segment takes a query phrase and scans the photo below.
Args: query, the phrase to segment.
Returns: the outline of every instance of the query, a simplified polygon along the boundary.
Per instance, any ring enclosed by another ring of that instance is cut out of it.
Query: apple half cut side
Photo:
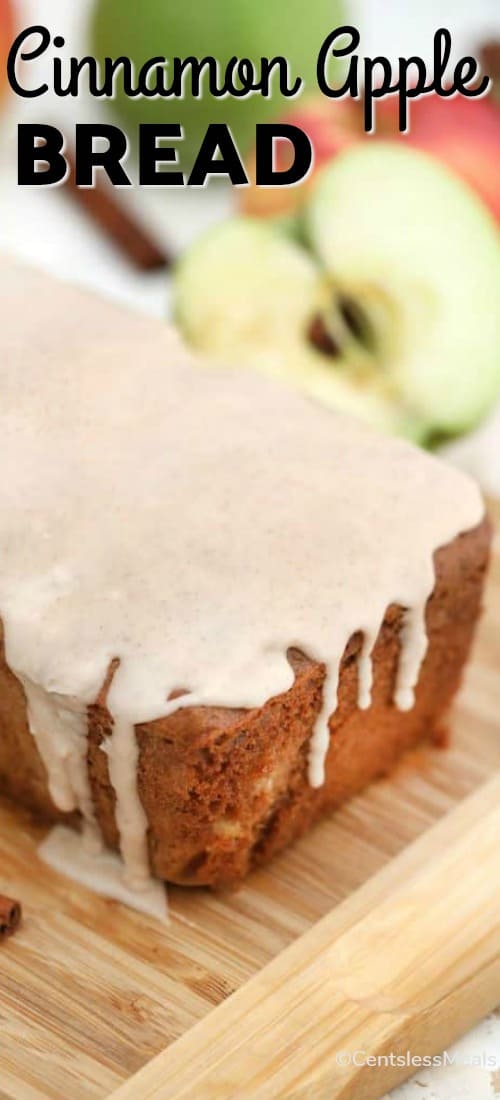
[[[468,186],[428,154],[391,143],[352,147],[321,173],[306,215],[310,248],[341,293],[358,309],[371,339],[374,369],[384,373],[395,397],[401,397],[431,431],[454,435],[474,426],[490,408],[500,389],[500,235],[493,217]]]
[[[177,321],[189,343],[209,360],[259,369],[301,389],[329,406],[357,416],[384,431],[421,442],[462,431],[480,419],[500,387],[500,246],[497,228],[474,195],[448,172],[421,153],[380,144],[371,148],[357,146],[341,154],[321,175],[303,215],[308,245],[292,239],[276,224],[240,217],[220,224],[198,241],[179,261],[174,282],[174,307]]]
[[[210,230],[178,262],[174,282],[174,316],[187,342],[208,361],[220,365],[257,369],[303,391],[327,405],[365,420],[388,434],[402,434],[419,439],[421,429],[405,412],[363,377],[352,379],[333,338],[321,319],[330,312],[331,287],[307,251],[269,223],[242,217],[232,219]]]

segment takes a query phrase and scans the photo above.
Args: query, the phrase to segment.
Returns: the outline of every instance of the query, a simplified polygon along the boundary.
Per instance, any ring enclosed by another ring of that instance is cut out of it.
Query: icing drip
[[[108,758],[109,776],[115,792],[116,800],[116,821],[120,837],[120,848],[125,867],[124,879],[131,888],[141,890],[148,886],[149,878],[149,864],[147,844],[147,820],[139,796],[137,782],[138,748],[134,726],[129,720],[114,717],[113,734],[103,746]]]
[[[82,817],[83,829],[83,841],[88,852],[98,853],[102,847],[100,832],[95,817],[87,767],[87,720],[86,707],[76,699],[48,691],[32,681],[20,671],[16,670],[25,691],[27,703],[27,713],[30,730],[37,742],[39,752],[46,767],[50,795],[55,805],[65,812],[79,811]]]
[[[96,854],[89,854],[81,843],[79,835],[69,828],[62,826],[54,826],[39,848],[39,853],[43,860],[55,870],[75,880],[98,894],[117,900],[138,911],[151,915],[160,920],[166,921],[168,912],[166,892],[163,884],[151,878],[146,887],[139,889],[131,888],[124,882],[123,867],[119,857],[113,852],[105,849]]]
[[[399,659],[394,699],[396,705],[402,712],[412,709],[415,699],[414,690],[418,682],[421,665],[426,653],[428,644],[425,620],[425,608],[428,596],[432,593],[433,580],[425,598],[421,603],[406,610],[400,641],[401,649]]]
[[[325,763],[330,741],[330,735],[328,721],[337,708],[340,656],[328,667],[327,678],[323,687],[323,694],[322,705],[310,743],[308,772],[309,782],[313,788],[321,787],[325,780]]]
[[[358,682],[358,705],[360,709],[365,710],[371,706],[371,696],[373,681],[373,677],[372,654],[376,639],[371,633],[365,631],[361,649],[358,658],[357,666]]]
[[[116,799],[116,816],[128,881],[143,888],[148,875],[147,822],[137,789],[137,745],[134,726],[194,704],[255,708],[290,688],[294,676],[286,654],[292,646],[326,665],[323,703],[310,746],[310,782],[322,784],[329,741],[328,719],[336,707],[340,663],[347,641],[359,630],[364,637],[358,660],[359,706],[370,707],[373,647],[390,603],[406,608],[395,697],[400,709],[410,708],[426,647],[425,606],[434,584],[434,550],[481,521],[484,507],[473,481],[401,441],[390,441],[248,372],[197,368],[170,329],[8,263],[0,268],[1,469],[10,471],[0,484],[0,614],[4,624],[7,661],[25,685],[31,727],[47,770],[52,798],[62,810],[80,809],[88,836],[95,844],[96,830],[86,762],[86,708],[97,699],[113,660],[119,663],[106,695],[114,730],[104,746]]]

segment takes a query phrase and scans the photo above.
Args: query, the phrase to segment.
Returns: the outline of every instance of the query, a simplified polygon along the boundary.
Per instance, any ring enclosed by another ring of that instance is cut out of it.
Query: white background
[[[0,245],[63,276],[100,288],[104,293],[128,302],[131,306],[162,317],[168,310],[169,288],[164,274],[137,275],[92,226],[61,189],[33,191],[15,186],[16,123],[20,117],[40,120],[40,101],[11,102],[0,133]],[[500,0],[349,0],[349,18],[361,29],[364,54],[381,52],[390,57],[417,53],[431,61],[433,32],[442,24],[452,29],[456,54],[473,51],[475,45],[492,32],[500,36]],[[391,1094],[394,1100],[492,1100],[500,1095],[500,1017],[493,1016],[457,1045],[457,1066],[418,1071],[414,1079]],[[176,192],[121,193],[124,199],[137,206],[142,216],[174,252],[189,242],[204,226],[226,215],[232,207],[232,195],[217,187],[208,193]],[[20,25],[43,22],[55,33],[63,34],[72,53],[84,53],[86,17],[91,0],[16,0]],[[469,446],[468,463],[481,472],[484,482],[500,486],[500,419],[496,421],[477,445]],[[49,106],[44,99],[43,117],[67,129],[76,118],[96,120],[96,104],[54,100]],[[482,1056],[495,1055],[499,1072],[493,1075],[489,1069],[463,1064]]]

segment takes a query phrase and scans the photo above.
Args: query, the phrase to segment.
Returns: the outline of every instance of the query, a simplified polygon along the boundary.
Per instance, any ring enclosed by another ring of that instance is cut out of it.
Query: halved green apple
[[[437,435],[455,435],[479,421],[500,389],[500,239],[496,225],[471,191],[438,163],[419,152],[381,143],[372,147],[356,146],[337,157],[322,173],[304,215],[308,247],[289,237],[278,226],[247,218],[235,218],[211,230],[181,259],[176,272],[174,295],[176,317],[188,341],[211,360],[254,367],[289,382],[327,404],[361,417],[383,430],[423,441]]]

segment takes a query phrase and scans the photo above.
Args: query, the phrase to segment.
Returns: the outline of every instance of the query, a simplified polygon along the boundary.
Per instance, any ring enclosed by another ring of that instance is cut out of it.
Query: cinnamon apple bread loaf
[[[400,440],[391,440],[248,372],[201,368],[166,325],[140,318],[7,261],[0,266],[0,381],[2,397],[0,412],[0,616],[3,626],[0,672],[0,790],[49,822],[64,821],[81,828],[88,851],[103,843],[121,851],[128,882],[140,889],[152,874],[172,882],[218,886],[235,882],[377,776],[388,772],[402,752],[424,738],[441,737],[443,716],[459,683],[480,608],[490,535],[479,491],[470,479]]]
[[[413,709],[403,714],[392,703],[403,612],[394,605],[388,609],[375,647],[373,701],[369,712],[358,709],[356,659],[362,642],[358,634],[351,638],[342,657],[338,707],[330,722],[331,737],[324,785],[315,789],[308,782],[308,747],[321,702],[325,667],[295,650],[289,654],[295,677],[292,688],[259,708],[242,710],[214,707],[183,708],[166,718],[137,725],[139,794],[148,820],[148,843],[151,866],[157,876],[176,883],[219,886],[234,883],[301,834],[324,813],[342,804],[376,777],[388,773],[402,753],[423,739],[442,739],[448,705],[458,688],[478,617],[490,543],[488,521],[436,553],[436,586],[427,606],[428,653],[423,663]],[[50,799],[45,770],[27,723],[24,691],[1,657],[0,670],[0,789],[50,822],[65,818]],[[104,689],[95,705],[89,708],[88,768],[97,817],[107,844],[119,848],[114,792],[102,743],[112,730]]]

